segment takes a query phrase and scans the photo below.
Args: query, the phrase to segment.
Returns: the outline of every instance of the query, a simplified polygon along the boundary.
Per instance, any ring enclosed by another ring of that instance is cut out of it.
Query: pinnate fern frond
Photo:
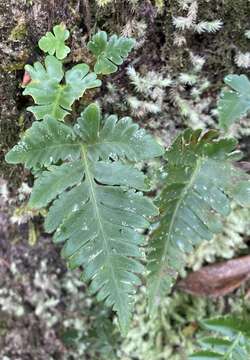
[[[96,62],[94,68],[95,73],[107,75],[116,72],[118,68],[117,65],[121,65],[132,49],[135,43],[134,39],[130,38],[121,37],[117,37],[117,35],[113,35],[108,39],[107,33],[103,31],[100,31],[92,37],[88,44],[88,48],[93,54],[96,58]]]
[[[218,105],[219,115],[219,123],[220,127],[226,130],[232,125],[234,121],[245,115],[250,109],[250,82],[246,75],[227,75],[224,80],[227,85],[232,89],[228,90],[223,90],[220,97]]]
[[[70,51],[69,47],[65,45],[65,41],[69,38],[69,32],[66,28],[64,24],[62,22],[62,24],[54,26],[53,29],[53,33],[51,32],[47,32],[46,35],[41,38],[38,43],[41,50],[48,53],[49,55],[53,55],[55,54],[57,58],[61,60],[65,58]]]
[[[194,246],[201,243],[204,239],[208,240],[212,238],[214,233],[219,232],[222,228],[222,218],[230,214],[230,203],[232,198],[242,203],[245,198],[245,205],[250,203],[250,183],[248,175],[233,167],[232,158],[238,152],[234,152],[236,143],[233,139],[218,139],[217,131],[209,131],[202,135],[200,130],[195,131],[187,130],[178,137],[166,154],[167,164],[165,170],[166,176],[165,185],[161,192],[157,203],[160,209],[160,218],[159,225],[152,234],[149,245],[151,249],[149,256],[149,279],[148,284],[151,309],[156,308],[159,301],[170,289],[179,271],[185,266],[182,254],[191,252]]]
[[[149,226],[148,217],[157,214],[157,209],[148,198],[144,197],[142,192],[150,189],[145,175],[134,166],[136,162],[162,154],[162,148],[150,136],[146,134],[129,118],[118,119],[112,115],[102,121],[99,107],[92,103],[82,114],[73,128],[48,117],[41,122],[35,122],[19,144],[7,154],[6,160],[13,163],[22,162],[29,166],[47,166],[46,170],[39,172],[35,181],[29,204],[33,208],[40,208],[50,205],[44,228],[49,232],[55,231],[54,238],[55,242],[65,242],[62,253],[72,268],[80,266],[84,269],[84,278],[91,283],[90,287],[93,293],[97,293],[98,300],[103,300],[117,312],[122,331],[126,332],[129,325],[135,288],[140,282],[138,275],[143,272],[141,246],[145,238],[138,230]],[[58,163],[58,159],[67,161],[62,164]]]
[[[222,317],[218,318],[206,320],[201,323],[204,329],[212,331],[215,335],[203,338],[198,341],[202,349],[201,351],[195,353],[188,358],[191,360],[218,360],[245,360],[250,358],[250,330],[249,321],[240,319],[235,317]]]
[[[78,64],[64,74],[62,63],[55,56],[48,55],[45,59],[45,68],[40,62],[36,62],[34,66],[26,65],[25,69],[29,74],[31,78],[31,82],[26,87],[23,93],[25,95],[31,95],[35,102],[35,106],[28,107],[28,110],[34,114],[37,120],[44,119],[45,116],[49,115],[55,119],[63,121],[66,115],[68,115],[73,103],[83,95],[87,89],[91,89],[100,86],[101,82],[93,72],[89,72],[89,66],[85,64]],[[63,79],[65,74],[65,84],[61,84]]]

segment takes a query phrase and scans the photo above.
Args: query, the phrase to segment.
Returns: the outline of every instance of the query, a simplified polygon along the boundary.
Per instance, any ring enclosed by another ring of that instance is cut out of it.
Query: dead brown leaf
[[[186,292],[195,295],[214,297],[223,296],[235,290],[250,277],[250,256],[245,256],[239,258],[210,265],[203,267],[199,270],[191,273],[184,279],[177,283],[177,287]]]

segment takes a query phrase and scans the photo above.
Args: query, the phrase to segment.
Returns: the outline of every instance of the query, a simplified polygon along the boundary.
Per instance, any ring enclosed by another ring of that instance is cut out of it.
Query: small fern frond
[[[233,317],[222,317],[218,318],[202,321],[201,325],[207,330],[215,332],[216,336],[207,337],[200,339],[199,343],[202,349],[201,351],[195,353],[188,358],[191,360],[206,360],[210,359],[227,360],[245,360],[250,358],[250,330],[249,321]]]
[[[143,272],[140,247],[145,237],[137,230],[150,226],[147,217],[157,214],[157,209],[150,200],[142,195],[141,191],[149,191],[149,185],[145,175],[134,166],[136,162],[162,154],[162,147],[128,118],[118,119],[113,114],[102,121],[99,107],[93,103],[87,107],[73,128],[63,123],[47,118],[41,122],[34,122],[19,144],[7,154],[6,160],[13,163],[22,162],[29,166],[47,166],[46,170],[38,172],[29,202],[31,208],[41,208],[51,204],[45,223],[45,229],[49,232],[55,231],[54,242],[65,242],[62,253],[72,269],[80,265],[84,270],[83,277],[91,283],[91,292],[96,293],[99,300],[103,300],[117,312],[121,329],[125,334],[128,328],[133,302],[134,287],[140,283],[138,275]],[[56,163],[60,160],[68,160],[62,164]]]
[[[53,30],[54,34],[51,32],[47,32],[45,36],[44,36],[40,39],[38,44],[41,50],[50,55],[54,55],[54,53],[56,57],[61,60],[65,58],[70,51],[69,47],[65,45],[65,41],[69,38],[69,32],[66,28],[64,24],[62,24],[54,26]]]
[[[250,109],[250,82],[246,75],[227,75],[224,80],[227,85],[232,89],[228,90],[223,90],[220,97],[218,104],[219,116],[219,123],[220,127],[226,130],[232,125],[234,121],[245,115]]]
[[[34,114],[37,120],[41,120],[47,115],[49,115],[55,119],[63,121],[66,115],[68,115],[74,101],[80,98],[86,90],[100,86],[101,82],[97,77],[95,73],[89,73],[89,67],[85,64],[80,64],[76,65],[71,69],[65,73],[65,84],[61,83],[64,77],[64,73],[61,61],[59,61],[55,56],[48,55],[45,59],[45,68],[40,62],[36,62],[34,66],[26,65],[25,69],[29,74],[31,78],[31,82],[26,87],[23,93],[25,95],[31,95],[35,102],[35,106],[28,107],[28,110]]]
[[[166,184],[159,196],[158,203],[160,210],[160,221],[158,227],[152,233],[149,245],[151,250],[149,256],[149,281],[148,279],[150,308],[154,309],[160,300],[170,289],[179,271],[185,266],[183,254],[191,252],[194,246],[199,244],[205,239],[210,240],[214,234],[222,230],[222,218],[230,214],[230,203],[232,198],[242,204],[245,198],[245,205],[250,203],[250,183],[248,175],[233,167],[231,158],[235,153],[235,139],[218,139],[217,131],[208,131],[202,135],[200,130],[187,130],[178,137],[166,154],[167,164],[165,169],[166,177]]]
[[[132,49],[135,43],[135,40],[131,38],[117,37],[117,35],[113,35],[108,39],[107,33],[103,31],[100,31],[92,37],[88,44],[88,48],[93,54],[96,58],[96,62],[94,68],[95,74],[102,74],[107,75],[116,72],[118,68],[117,65],[121,65]]]

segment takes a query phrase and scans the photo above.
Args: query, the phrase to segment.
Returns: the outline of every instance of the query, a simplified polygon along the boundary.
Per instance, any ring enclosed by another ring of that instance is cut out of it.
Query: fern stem
[[[229,355],[233,353],[233,351],[238,344],[241,336],[241,335],[240,331],[230,347],[229,348],[222,358],[222,360],[226,360]]]
[[[56,114],[58,107],[62,107],[60,105],[60,101],[59,101],[64,88],[64,86],[62,85],[58,85],[58,89],[59,89],[56,96],[55,100],[53,104],[53,109],[51,115],[56,119],[57,119]]]

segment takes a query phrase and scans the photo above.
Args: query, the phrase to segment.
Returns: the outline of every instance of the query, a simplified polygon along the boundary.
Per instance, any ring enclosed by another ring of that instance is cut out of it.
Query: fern
[[[93,72],[89,73],[89,66],[85,64],[80,64],[76,65],[70,70],[65,73],[65,84],[61,84],[64,77],[64,73],[61,61],[59,61],[55,56],[48,55],[45,59],[45,68],[40,62],[36,62],[34,66],[28,65],[25,66],[25,70],[30,74],[32,80],[26,87],[23,93],[25,95],[31,95],[37,105],[29,107],[28,108],[35,116],[37,120],[44,119],[45,116],[49,115],[58,120],[63,121],[66,115],[68,115],[75,100],[79,99],[84,94],[86,90],[100,86],[101,82]]]
[[[142,191],[149,191],[148,178],[134,165],[139,162],[162,154],[162,147],[127,117],[119,120],[114,114],[102,120],[99,106],[92,104],[87,107],[73,127],[62,122],[70,112],[73,102],[81,97],[86,90],[102,85],[96,73],[109,73],[117,70],[117,65],[121,64],[135,42],[131,39],[119,38],[114,35],[108,41],[106,32],[97,33],[89,43],[89,47],[97,56],[96,72],[90,72],[87,64],[78,64],[64,74],[62,60],[70,50],[64,43],[69,34],[63,25],[54,26],[54,34],[48,32],[38,43],[42,50],[49,53],[45,59],[45,67],[39,62],[25,67],[31,78],[24,91],[24,95],[32,95],[36,105],[28,108],[37,119],[26,132],[19,143],[6,155],[6,161],[13,164],[22,163],[35,174],[35,180],[28,207],[39,209],[49,206],[45,226],[46,232],[54,233],[54,242],[64,242],[62,253],[72,268],[80,266],[84,269],[84,278],[91,283],[90,287],[93,293],[97,293],[98,300],[103,300],[117,312],[121,329],[125,333],[128,328],[133,302],[134,287],[140,283],[139,275],[143,272],[141,245],[145,239],[140,230],[149,226],[148,217],[157,214],[157,209],[150,200],[143,196]]]
[[[102,118],[99,106],[91,103],[72,126],[63,122],[71,110],[72,104],[84,94],[86,90],[101,86],[96,74],[111,74],[117,70],[134,45],[134,40],[114,35],[109,38],[105,32],[99,32],[88,42],[88,48],[97,59],[92,73],[87,64],[79,64],[64,73],[62,60],[70,50],[65,44],[69,34],[63,25],[54,26],[54,33],[47,33],[38,43],[42,50],[49,53],[45,59],[45,68],[40,62],[24,67],[32,79],[25,87],[24,94],[33,96],[35,105],[28,108],[37,119],[26,132],[18,144],[6,154],[6,161],[12,164],[22,163],[34,172],[35,180],[28,206],[35,209],[49,208],[45,222],[45,230],[53,235],[54,243],[63,243],[62,254],[71,268],[83,267],[83,278],[90,283],[90,290],[94,293],[117,313],[122,332],[127,333],[132,311],[135,288],[140,282],[140,277],[144,270],[142,246],[145,238],[143,230],[149,227],[149,217],[158,215],[158,208],[142,192],[150,190],[148,178],[139,170],[138,163],[159,156],[163,153],[162,147],[127,117],[118,120],[116,114]],[[156,305],[159,298],[170,288],[177,273],[183,266],[183,254],[192,251],[193,245],[200,243],[203,239],[209,239],[222,228],[221,218],[230,213],[230,200],[234,199],[242,205],[250,205],[250,182],[248,176],[233,167],[232,163],[236,142],[231,139],[219,139],[216,130],[204,133],[188,130],[180,135],[166,154],[166,183],[157,202],[160,209],[159,225],[150,238],[149,269],[149,287],[151,308]]]
[[[103,74],[107,75],[113,73],[117,71],[117,65],[121,65],[123,63],[123,59],[128,56],[129,53],[134,46],[135,42],[132,38],[128,38],[122,37],[118,38],[115,34],[108,39],[107,32],[101,31],[94,35],[88,44],[88,48],[93,54],[96,58],[96,62],[94,68],[95,74]]]
[[[69,31],[66,29],[64,24],[61,24],[59,25],[54,26],[53,30],[54,34],[51,32],[47,32],[46,35],[41,38],[38,44],[39,44],[40,49],[44,51],[49,53],[49,55],[53,55],[55,54],[58,59],[64,59],[70,51],[70,48],[63,43],[69,38]]]
[[[250,110],[250,82],[248,78],[244,75],[229,75],[224,78],[225,83],[232,89],[222,91],[219,101],[218,105],[219,113],[219,123],[220,127],[226,130],[230,127],[234,121],[243,116]]]
[[[138,275],[144,271],[140,261],[141,255],[140,246],[145,239],[136,229],[148,227],[147,217],[157,214],[157,210],[150,200],[144,197],[140,192],[150,190],[145,175],[134,167],[133,163],[160,155],[163,150],[155,141],[128,118],[118,119],[113,115],[105,119],[102,126],[99,106],[92,104],[87,107],[73,128],[49,117],[41,122],[34,122],[20,143],[7,154],[6,161],[13,163],[25,163],[28,167],[36,165],[47,166],[45,171],[39,172],[32,191],[29,206],[33,208],[42,208],[51,204],[45,223],[46,232],[55,231],[54,242],[65,242],[62,254],[68,261],[71,269],[81,265],[84,269],[84,278],[91,281],[91,289],[94,293],[98,292],[98,299],[103,300],[118,313],[121,328],[123,332],[127,332],[131,311],[134,286],[140,283]],[[68,160],[61,165],[57,164],[58,160]]]
[[[202,338],[199,342],[201,347],[203,350],[194,354],[188,357],[190,360],[194,359],[199,360],[207,360],[211,359],[226,360],[245,360],[250,358],[250,329],[248,320],[243,320],[233,317],[221,317],[217,318],[208,320],[202,322],[203,327],[208,330],[212,331],[218,334],[216,337],[214,336]]]
[[[165,156],[168,162],[165,168],[166,178],[166,184],[161,192],[157,203],[160,209],[160,224],[152,234],[149,245],[151,249],[149,256],[149,278],[148,282],[149,290],[150,308],[154,309],[161,297],[169,291],[178,273],[184,266],[184,254],[192,251],[194,245],[201,243],[203,239],[211,239],[214,234],[222,229],[221,219],[230,213],[230,199],[234,199],[245,205],[250,203],[250,182],[248,176],[233,166],[231,158],[238,153],[234,153],[236,142],[232,139],[218,139],[217,131],[209,131],[202,135],[200,130],[195,131],[187,130],[177,138]]]

